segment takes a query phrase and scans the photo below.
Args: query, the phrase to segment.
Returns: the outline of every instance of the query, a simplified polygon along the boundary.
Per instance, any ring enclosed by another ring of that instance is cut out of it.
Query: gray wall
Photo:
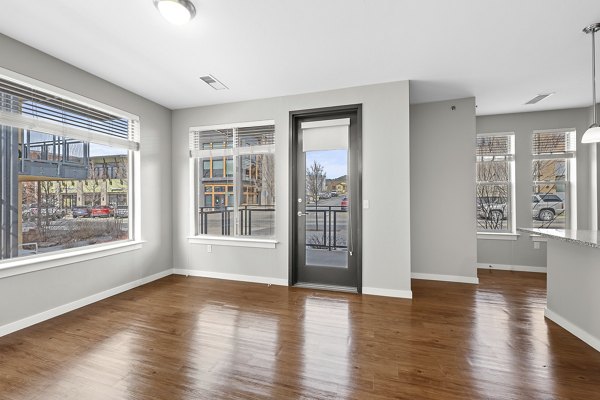
[[[363,212],[363,287],[410,291],[409,160],[409,82],[392,83],[307,94],[180,110],[173,112],[173,203],[178,212],[174,214],[173,228],[174,264],[175,268],[288,280],[288,231],[289,185],[289,111],[361,103],[363,104],[363,199],[370,201],[370,208]],[[189,187],[188,130],[191,126],[222,124],[257,120],[274,120],[276,128],[276,238],[279,242],[276,249],[265,249],[213,246],[212,253],[208,253],[205,245],[190,244],[187,240],[191,218],[188,205]]]
[[[581,137],[589,125],[589,108],[584,108],[499,115],[476,117],[477,133],[514,132],[516,150],[515,161],[516,227],[531,227],[531,199],[532,189],[531,176],[532,172],[531,137],[533,131],[547,129],[566,129],[575,128],[577,133],[577,163],[577,228],[582,229],[590,229],[590,195],[590,163],[591,145],[580,144]],[[517,241],[489,240],[479,239],[477,247],[477,262],[484,264],[501,264],[515,266],[546,266],[546,247],[543,242],[539,249],[534,249],[533,244],[528,234],[521,234]]]
[[[125,90],[5,36],[0,35],[0,66],[121,109],[140,116],[141,124],[141,157],[142,239],[146,241],[142,249],[86,262],[68,265],[22,275],[0,279],[0,326],[160,272],[170,268],[172,259],[171,230],[171,111]]]
[[[458,276],[472,278],[476,277],[476,224],[474,208],[475,200],[474,165],[475,143],[475,98],[455,100],[414,105],[410,107],[411,201],[411,247],[412,273],[419,273]]]

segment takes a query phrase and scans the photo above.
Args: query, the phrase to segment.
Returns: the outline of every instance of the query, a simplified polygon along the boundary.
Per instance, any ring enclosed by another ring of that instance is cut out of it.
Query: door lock
[[[298,211],[297,214],[298,217],[300,217],[308,215],[307,213],[303,213],[302,211]]]

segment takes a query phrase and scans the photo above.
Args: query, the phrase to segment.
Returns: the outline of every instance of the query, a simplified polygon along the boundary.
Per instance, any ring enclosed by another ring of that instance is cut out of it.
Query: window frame
[[[0,278],[8,277],[71,264],[130,251],[139,250],[145,242],[141,236],[141,197],[140,192],[141,188],[140,177],[141,179],[139,135],[141,129],[139,116],[75,93],[4,68],[0,67],[0,77],[19,84],[26,85],[45,93],[120,117],[125,118],[132,124],[129,134],[137,143],[135,151],[130,146],[121,148],[127,150],[128,158],[128,190],[129,218],[129,230],[127,239],[68,249],[57,250],[53,252],[24,256],[0,260]],[[55,131],[26,127],[28,129],[52,135],[60,135]],[[99,137],[104,133],[98,133],[86,139],[78,138],[92,143],[96,143],[92,140]],[[14,126],[10,120],[6,121],[0,117],[0,125]],[[67,130],[62,136],[73,139]]]
[[[197,173],[202,173],[204,159],[192,156],[189,156],[189,198],[188,198],[190,221],[189,227],[188,242],[192,244],[198,244],[228,246],[260,248],[265,248],[274,249],[278,243],[276,226],[277,216],[277,206],[275,206],[274,236],[270,237],[230,235],[222,235],[200,234],[196,232],[197,222],[197,211],[199,204],[199,200],[197,178]],[[240,177],[235,177],[235,171],[237,170],[238,158],[244,156],[240,154],[234,154],[238,144],[232,143],[233,156],[223,156],[223,179],[229,181],[228,185],[233,185],[233,192],[240,196],[244,196],[244,186],[235,188],[241,182]],[[275,125],[275,120],[263,120],[259,121],[241,122],[234,123],[189,127],[190,136],[193,131],[205,131],[244,128],[248,128],[258,126]],[[234,173],[232,177],[227,172],[228,157],[232,157],[231,164],[234,169]],[[275,151],[270,153],[275,159]],[[214,186],[210,194],[214,195]],[[211,164],[211,177],[212,175],[212,162]],[[225,196],[231,192],[226,192]],[[272,196],[276,197],[275,192]],[[205,196],[204,192],[201,196]]]
[[[476,231],[478,239],[516,240],[519,236],[516,231],[516,170],[515,165],[516,161],[515,132],[492,132],[488,133],[480,133],[476,134],[476,138],[484,137],[505,136],[509,138],[510,147],[513,152],[507,154],[512,159],[505,160],[509,165],[509,182],[485,181],[481,182],[477,181],[477,164],[481,156],[475,155],[475,187],[477,191],[477,185],[486,183],[491,184],[507,184],[509,189],[510,213],[510,229],[494,231],[480,231],[479,223],[476,221]],[[478,215],[477,204],[477,192],[476,190],[475,204],[476,220]],[[477,143],[476,150],[477,152]]]
[[[536,185],[545,183],[554,185],[561,184],[565,184],[565,199],[563,200],[565,212],[565,225],[563,229],[577,229],[577,192],[576,187],[577,167],[577,132],[575,128],[556,128],[552,129],[543,129],[533,130],[531,135],[530,146],[531,163],[530,168],[530,179],[529,179],[532,197],[536,194],[533,189]],[[541,133],[561,133],[570,134],[573,145],[573,150],[567,150],[563,153],[539,154],[534,154],[533,141],[534,135]],[[551,181],[534,181],[533,177],[534,167],[534,162],[542,160],[552,160],[555,159],[565,159],[565,166],[566,168],[564,181],[557,180]],[[530,210],[529,216],[532,226],[534,221],[532,212]],[[562,229],[560,228],[548,227],[548,229]],[[529,204],[529,211],[531,208],[531,204]]]

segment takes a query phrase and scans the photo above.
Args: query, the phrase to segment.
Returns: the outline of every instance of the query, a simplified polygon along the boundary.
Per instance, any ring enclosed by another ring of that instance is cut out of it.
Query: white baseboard
[[[547,267],[532,266],[512,265],[502,264],[482,263],[478,263],[477,266],[478,269],[490,269],[505,270],[521,272],[528,272],[547,273]]]
[[[399,298],[412,299],[412,290],[401,290],[387,289],[371,287],[362,287],[362,294],[382,296]]]
[[[430,280],[452,282],[461,283],[478,284],[480,280],[476,277],[471,277],[450,275],[446,275],[423,273],[416,273],[411,273],[411,278],[414,279]]]
[[[159,273],[134,281],[125,284],[66,304],[57,307],[19,320],[0,327],[0,337],[39,323],[58,316],[96,302],[137,287],[173,274],[173,269],[168,269]]]
[[[594,336],[556,313],[545,307],[544,312],[545,317],[551,320],[557,324],[598,351],[600,351],[600,338]]]
[[[173,274],[190,276],[211,278],[255,283],[272,284],[282,286],[288,286],[288,279],[283,279],[268,277],[244,275],[238,274],[222,273],[218,272],[189,269],[174,269]]]

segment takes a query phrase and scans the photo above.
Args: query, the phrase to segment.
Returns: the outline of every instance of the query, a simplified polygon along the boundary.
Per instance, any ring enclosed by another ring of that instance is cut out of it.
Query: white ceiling
[[[416,103],[476,96],[479,115],[587,106],[591,103],[591,38],[580,31],[585,25],[600,21],[600,0],[234,0],[192,0],[197,8],[197,17],[185,26],[172,26],[161,17],[150,0],[0,0],[0,32],[172,109],[325,90],[399,80],[411,80],[411,102]],[[216,92],[198,78],[211,73],[231,89]],[[557,92],[533,107],[522,105],[538,93]]]

